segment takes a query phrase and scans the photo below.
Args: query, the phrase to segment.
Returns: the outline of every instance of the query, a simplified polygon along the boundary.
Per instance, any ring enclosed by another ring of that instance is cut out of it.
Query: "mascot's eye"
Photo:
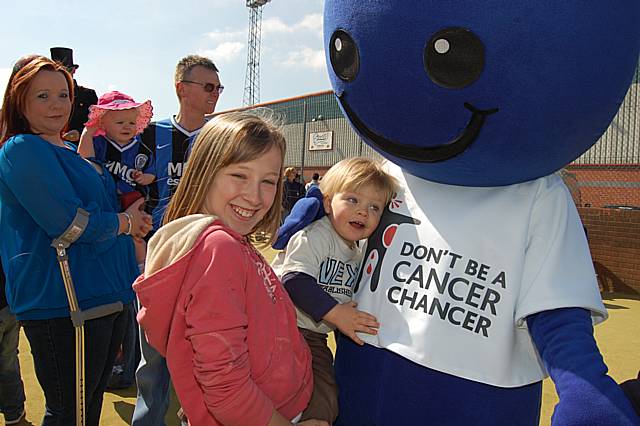
[[[354,40],[348,33],[343,30],[336,30],[332,35],[329,48],[330,56],[330,61],[333,69],[337,76],[341,79],[348,82],[353,81],[356,77],[359,71],[359,54],[357,46]]]
[[[478,37],[469,30],[462,28],[446,28],[435,33],[427,43],[424,53],[424,64],[426,72],[432,81],[442,87],[453,89],[458,89],[468,86],[479,78],[484,66],[484,46]]]

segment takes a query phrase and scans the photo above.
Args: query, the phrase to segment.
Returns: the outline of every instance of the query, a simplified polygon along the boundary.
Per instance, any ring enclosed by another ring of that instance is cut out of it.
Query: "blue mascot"
[[[377,233],[370,238],[355,298],[361,310],[373,313],[381,324],[378,336],[360,335],[368,343],[362,348],[343,338],[338,344],[336,372],[340,388],[340,425],[536,425],[539,421],[542,380],[550,374],[560,399],[551,421],[559,425],[623,425],[640,423],[624,393],[610,377],[593,337],[593,324],[606,320],[607,312],[601,301],[583,228],[567,188],[555,172],[590,148],[609,125],[625,95],[637,63],[640,40],[640,2],[636,0],[539,0],[325,0],[324,39],[330,79],[343,112],[359,135],[389,161],[389,168],[403,187],[392,202]]]

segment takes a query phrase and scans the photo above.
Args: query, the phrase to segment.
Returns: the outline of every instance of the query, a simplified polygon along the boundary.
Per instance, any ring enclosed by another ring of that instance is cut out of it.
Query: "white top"
[[[381,325],[378,335],[358,334],[367,343],[388,349],[421,365],[471,380],[502,387],[514,387],[533,383],[546,377],[546,372],[528,333],[525,320],[528,315],[547,310],[565,307],[580,307],[591,310],[594,324],[603,321],[607,313],[600,296],[584,230],[568,190],[558,176],[552,175],[528,182],[504,187],[474,188],[433,183],[407,174],[393,164],[388,164],[389,171],[399,180],[401,189],[383,216],[384,243],[369,239],[362,275],[355,298],[359,308],[376,316]],[[370,282],[381,267],[377,287]],[[419,220],[419,225],[413,224],[409,217]]]
[[[301,272],[316,278],[321,288],[341,304],[351,300],[353,286],[357,278],[359,268],[362,258],[362,251],[357,247],[351,248],[337,233],[331,224],[329,218],[325,216],[292,236],[285,251],[278,253],[271,266],[281,279],[285,274],[292,272]],[[324,321],[316,322],[308,315],[296,307],[298,327],[321,333],[327,333],[336,328]]]

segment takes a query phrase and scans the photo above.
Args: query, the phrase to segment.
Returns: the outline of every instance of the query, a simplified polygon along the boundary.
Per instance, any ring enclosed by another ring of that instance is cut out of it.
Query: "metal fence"
[[[332,91],[327,91],[302,97],[261,105],[270,109],[283,124],[283,129],[287,142],[287,151],[285,159],[285,166],[295,166],[303,172],[307,170],[325,170],[342,159],[354,156],[380,156],[369,148],[351,128],[348,122],[343,116]],[[314,143],[319,137],[323,137],[323,145]]]
[[[595,145],[573,163],[575,165],[597,165],[601,166],[608,165],[640,165],[640,68],[637,68],[633,81],[619,110],[606,131]]]
[[[578,159],[566,168],[567,175],[574,186],[574,198],[577,205],[596,207],[616,207],[630,209],[640,209],[640,67],[638,67],[631,85],[619,110],[606,131],[596,144]]]
[[[619,110],[609,127],[597,143],[567,168],[564,173],[571,181],[571,186],[575,191],[577,204],[594,206],[615,205],[625,205],[640,206],[640,66],[636,71],[633,81]],[[362,155],[377,158],[382,158],[356,134],[343,116],[332,91],[328,91],[259,105],[273,111],[282,122],[287,142],[287,152],[284,166],[296,166],[307,181],[312,172],[325,170],[343,158]]]

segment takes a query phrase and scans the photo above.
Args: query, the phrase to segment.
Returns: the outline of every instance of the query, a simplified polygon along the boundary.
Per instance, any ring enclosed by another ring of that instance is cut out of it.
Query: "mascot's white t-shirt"
[[[547,375],[526,327],[525,317],[538,312],[565,307],[579,307],[591,310],[594,323],[604,321],[607,313],[600,296],[584,230],[568,190],[556,174],[528,182],[502,187],[474,188],[433,183],[405,173],[395,165],[388,163],[389,171],[399,180],[401,189],[385,211],[379,228],[369,240],[355,297],[359,309],[375,315],[381,324],[378,335],[358,334],[368,344],[385,348],[426,367],[472,380],[502,387],[516,387],[539,381]]]
[[[293,235],[287,245],[286,250],[278,254],[271,265],[275,273],[281,278],[289,272],[302,272],[315,278],[322,289],[340,303],[351,301],[353,288],[362,258],[362,250],[356,246],[350,247],[337,233],[326,216]],[[317,322],[297,307],[297,326],[320,333],[328,333],[336,328],[324,321]]]

